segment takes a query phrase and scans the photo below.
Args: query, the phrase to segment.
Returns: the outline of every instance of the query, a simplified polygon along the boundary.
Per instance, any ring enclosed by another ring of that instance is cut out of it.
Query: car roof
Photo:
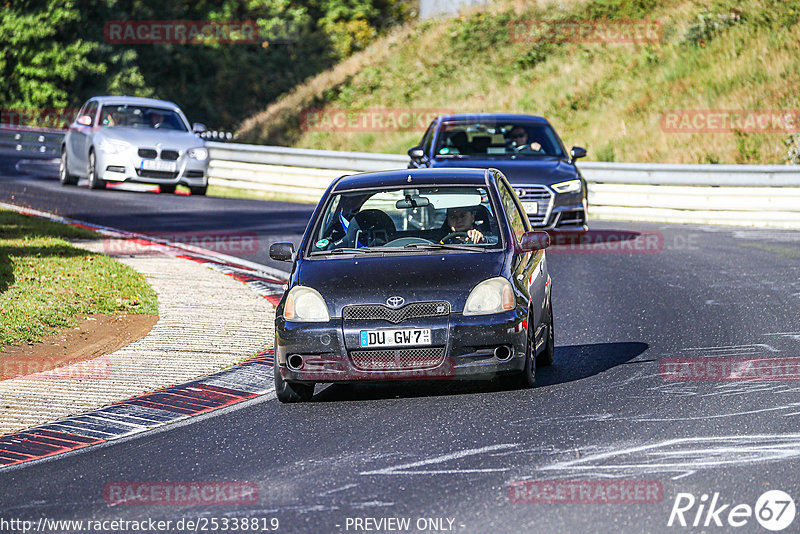
[[[441,115],[437,118],[439,122],[456,121],[482,121],[503,122],[507,121],[511,122],[525,120],[523,121],[549,123],[543,116],[534,115],[503,113],[459,113],[452,114]]]
[[[170,101],[139,97],[123,96],[116,96],[107,95],[94,97],[90,100],[96,100],[100,104],[124,104],[156,107],[180,109],[178,105]]]
[[[369,189],[377,187],[400,187],[411,184],[415,186],[470,185],[487,185],[487,180],[492,180],[491,175],[486,169],[470,168],[435,168],[431,169],[409,169],[373,172],[342,176],[337,180],[330,192],[338,192],[363,189]]]

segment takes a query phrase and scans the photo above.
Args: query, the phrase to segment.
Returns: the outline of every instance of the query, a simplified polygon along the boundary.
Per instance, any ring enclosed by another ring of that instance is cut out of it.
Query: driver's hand
[[[483,234],[479,230],[475,229],[472,229],[467,232],[468,236],[473,243],[476,244],[483,242],[485,242],[485,238]]]
[[[530,145],[530,148],[535,151],[540,151],[541,149],[542,148],[540,143],[536,142],[532,142]]]

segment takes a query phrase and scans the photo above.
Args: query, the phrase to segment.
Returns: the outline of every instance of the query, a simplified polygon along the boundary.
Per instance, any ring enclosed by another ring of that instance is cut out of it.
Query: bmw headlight
[[[555,184],[551,186],[556,192],[561,193],[568,193],[577,192],[581,190],[582,185],[580,179],[575,179]]]
[[[468,296],[463,314],[466,315],[483,315],[497,313],[510,310],[515,307],[515,301],[513,289],[510,282],[506,278],[500,277],[495,277],[484,281],[475,286]]]
[[[187,153],[189,157],[201,161],[205,161],[208,157],[208,150],[203,147],[198,147],[196,148],[189,149]]]
[[[132,146],[128,144],[122,142],[107,140],[109,139],[102,139],[98,144],[98,149],[105,153],[112,154],[116,154],[124,152],[128,150]]]
[[[289,291],[284,308],[284,317],[287,321],[298,322],[326,322],[330,320],[326,304],[319,292],[312,288],[303,286],[296,286]]]

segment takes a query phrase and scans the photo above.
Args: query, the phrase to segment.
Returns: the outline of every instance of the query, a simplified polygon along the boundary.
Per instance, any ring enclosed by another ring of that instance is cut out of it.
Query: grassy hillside
[[[784,163],[799,151],[800,135],[789,132],[729,131],[718,133],[671,133],[661,125],[665,110],[784,110],[793,114],[794,129],[798,128],[800,64],[800,4],[778,0],[729,1],[663,0],[605,0],[546,2],[498,0],[489,11],[472,12],[455,19],[411,23],[329,71],[311,79],[241,125],[240,134],[246,141],[311,148],[403,153],[420,139],[422,132],[308,132],[301,125],[302,110],[309,108],[389,108],[532,113],[546,116],[556,127],[567,145],[587,146],[590,160],[695,163]],[[650,18],[661,22],[661,38],[651,43],[548,42],[512,39],[515,22],[585,20],[603,23]]]

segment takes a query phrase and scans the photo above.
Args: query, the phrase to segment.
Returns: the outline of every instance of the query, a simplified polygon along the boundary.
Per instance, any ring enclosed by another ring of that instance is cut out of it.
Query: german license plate
[[[523,207],[526,213],[534,214],[538,213],[538,203],[536,202],[522,202]]]
[[[431,345],[431,329],[382,329],[380,330],[362,330],[360,333],[360,347],[385,347],[410,346]]]
[[[177,163],[173,161],[147,160],[143,160],[141,163],[141,168],[145,170],[149,170],[171,172],[175,172],[177,169]]]

